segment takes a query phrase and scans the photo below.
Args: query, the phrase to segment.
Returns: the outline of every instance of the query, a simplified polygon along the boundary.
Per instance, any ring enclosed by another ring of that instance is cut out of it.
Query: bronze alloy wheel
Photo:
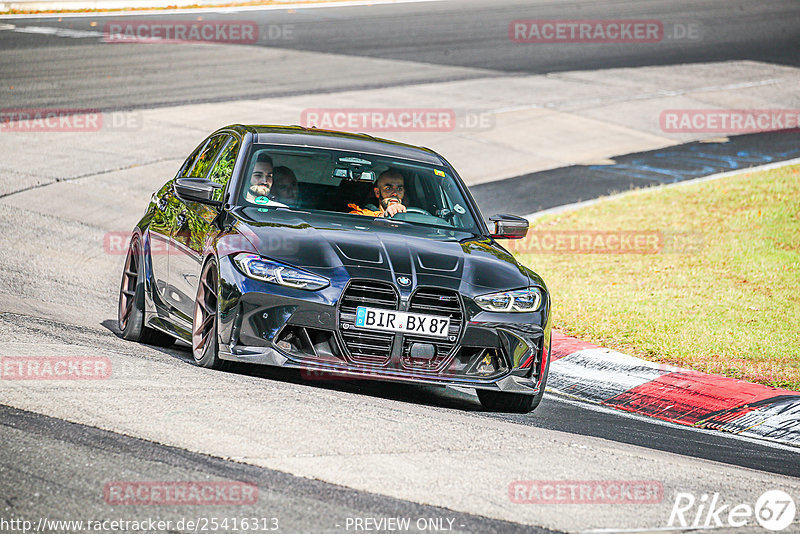
[[[118,326],[121,336],[125,339],[165,347],[171,346],[175,340],[171,335],[153,329],[145,325],[145,285],[142,278],[143,276],[141,260],[141,245],[138,237],[134,237],[129,245],[120,286],[118,310]]]
[[[217,273],[216,264],[212,261],[208,261],[203,269],[195,302],[192,333],[192,352],[196,364],[203,367],[214,368],[220,368],[222,363],[218,356],[217,327]]]
[[[136,299],[136,293],[138,280],[139,264],[139,258],[138,241],[133,241],[129,247],[123,271],[119,298],[118,315],[118,326],[121,331],[126,331]]]

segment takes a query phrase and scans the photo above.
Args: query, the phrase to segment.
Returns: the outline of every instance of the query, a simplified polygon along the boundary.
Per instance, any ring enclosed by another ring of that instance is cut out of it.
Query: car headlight
[[[531,287],[526,289],[517,290],[493,293],[476,297],[475,301],[482,310],[494,312],[532,312],[538,309],[542,300],[542,289],[535,287]]]
[[[287,287],[311,290],[317,290],[329,286],[329,280],[325,278],[309,272],[289,265],[266,259],[258,255],[242,253],[234,257],[234,261],[244,274],[252,278]]]

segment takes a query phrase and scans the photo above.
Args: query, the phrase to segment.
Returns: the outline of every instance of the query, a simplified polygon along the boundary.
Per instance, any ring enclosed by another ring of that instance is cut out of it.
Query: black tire
[[[501,412],[524,413],[529,413],[536,409],[539,405],[544,395],[545,388],[549,372],[550,358],[550,351],[548,350],[547,360],[539,392],[535,395],[528,395],[480,389],[476,390],[482,406],[488,410]]]
[[[122,338],[132,341],[164,347],[170,347],[176,340],[172,336],[145,326],[144,321],[144,281],[141,267],[142,255],[138,238],[133,238],[128,248],[120,288],[118,308],[118,327]]]
[[[218,287],[216,262],[208,260],[201,273],[197,295],[195,299],[195,310],[193,315],[192,338],[192,352],[195,364],[202,367],[214,369],[223,369],[228,363],[218,357],[219,349],[217,334],[218,309],[217,304]]]

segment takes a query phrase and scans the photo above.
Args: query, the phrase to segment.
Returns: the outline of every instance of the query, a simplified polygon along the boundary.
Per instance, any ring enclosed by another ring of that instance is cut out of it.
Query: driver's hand
[[[384,213],[384,217],[392,217],[398,213],[406,212],[406,206],[398,202],[393,203],[389,204]]]

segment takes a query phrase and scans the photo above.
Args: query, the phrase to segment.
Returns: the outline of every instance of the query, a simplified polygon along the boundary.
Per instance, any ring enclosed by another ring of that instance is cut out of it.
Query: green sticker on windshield
[[[434,172],[437,176],[444,177],[445,175],[444,171],[438,169],[434,169]]]
[[[257,196],[253,201],[255,204],[264,205],[268,204],[271,200],[266,196]]]

